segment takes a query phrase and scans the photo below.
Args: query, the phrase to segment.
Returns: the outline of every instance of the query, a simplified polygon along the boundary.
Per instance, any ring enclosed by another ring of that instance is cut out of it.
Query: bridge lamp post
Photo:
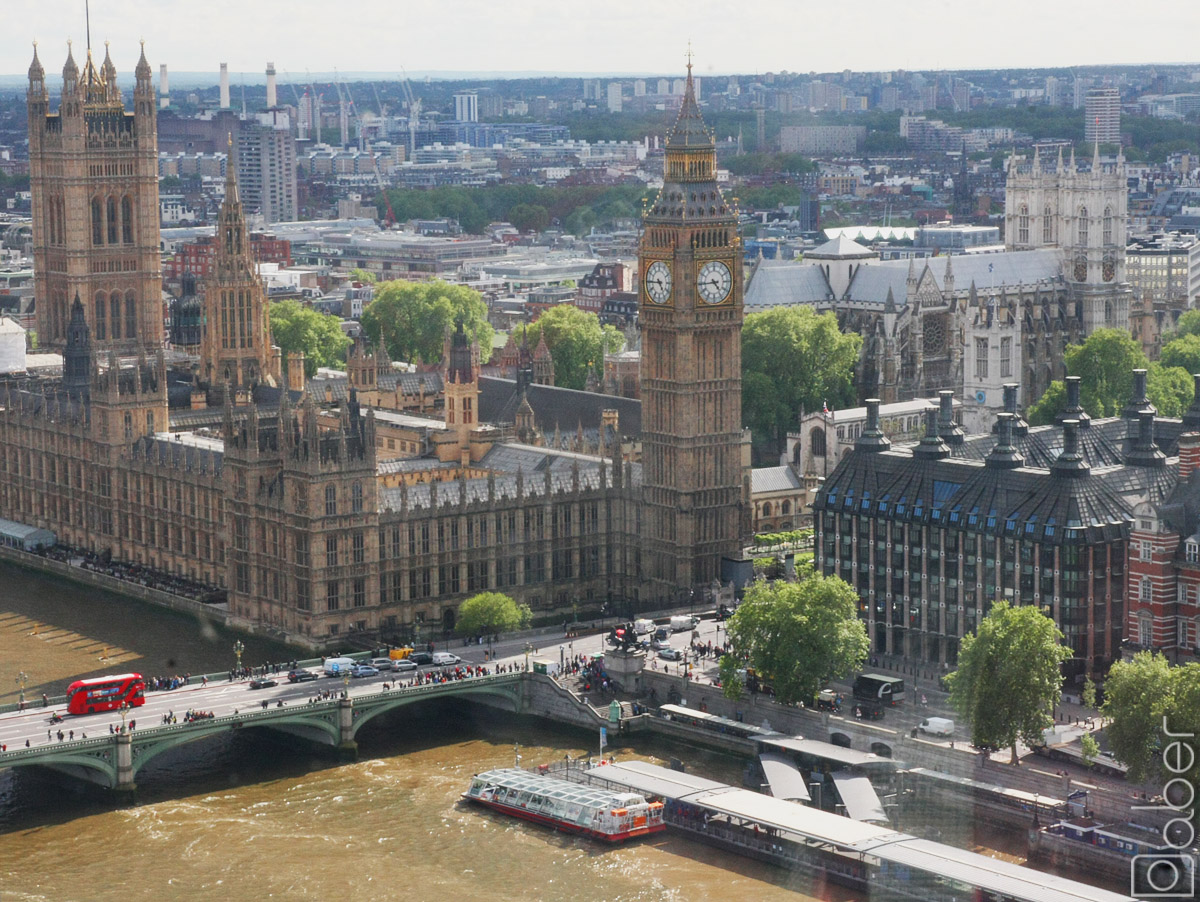
[[[23,710],[25,706],[25,686],[30,678],[26,672],[21,671],[16,678],[16,682],[19,688],[19,709]]]
[[[349,669],[345,669],[343,673],[344,697],[349,698],[348,688],[349,689],[351,673]]]
[[[527,642],[524,648],[525,660],[525,670],[527,673],[530,669],[530,655],[536,650],[532,643]]]
[[[236,640],[233,646],[233,650],[236,657],[236,669],[240,672],[242,667],[241,660],[245,647],[241,640]]]
[[[118,708],[122,723],[121,726],[121,732],[123,735],[126,731],[126,719],[128,715],[129,709],[128,703],[123,701]]]

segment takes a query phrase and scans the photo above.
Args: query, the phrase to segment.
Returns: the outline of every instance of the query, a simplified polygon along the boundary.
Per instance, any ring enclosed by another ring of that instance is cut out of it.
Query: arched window
[[[121,315],[122,311],[121,298],[119,292],[113,292],[110,298],[109,309],[110,307],[111,335],[114,340],[119,340],[121,337]]]
[[[99,246],[103,244],[103,215],[101,201],[97,198],[93,198],[91,202],[92,234],[92,242],[94,246]]]
[[[826,453],[826,434],[823,428],[817,427],[812,430],[810,438],[810,447],[811,455],[815,457],[825,457]]]
[[[127,195],[122,198],[121,207],[122,239],[123,243],[128,244],[133,244],[133,209],[130,197]]]
[[[95,320],[94,325],[95,335],[96,341],[102,341],[106,340],[106,299],[103,292],[97,292],[95,296]]]
[[[1103,244],[1106,246],[1111,245],[1113,241],[1113,220],[1111,208],[1106,207],[1104,211],[1103,222]]]
[[[337,493],[336,486],[332,485],[327,485],[325,489],[325,516],[335,516],[337,513]]]
[[[1077,230],[1078,239],[1077,244],[1081,247],[1087,247],[1089,239],[1089,231],[1088,212],[1086,207],[1081,207],[1079,211]]]
[[[772,514],[772,506],[770,502],[764,502],[762,508],[762,516],[765,518],[769,518]]]
[[[1046,205],[1044,209],[1043,218],[1043,244],[1054,244],[1054,223],[1052,211],[1050,206]]]
[[[1018,210],[1017,239],[1018,244],[1023,245],[1027,245],[1029,241],[1029,213],[1028,208],[1025,204],[1021,204]]]
[[[118,239],[117,206],[115,198],[111,196],[107,199],[106,205],[107,243],[111,245],[117,243]]]
[[[1149,577],[1141,577],[1139,588],[1139,599],[1144,602],[1148,602],[1152,601],[1153,584]]]
[[[363,488],[361,482],[356,481],[352,485],[352,513],[361,513],[363,509]]]
[[[138,337],[137,318],[137,303],[134,291],[127,291],[125,301],[125,336],[130,339]]]
[[[1144,648],[1149,648],[1153,646],[1153,617],[1149,611],[1141,611],[1138,615],[1138,636],[1137,643]]]
[[[791,505],[790,501],[784,500],[781,504],[780,511],[781,515],[789,515],[791,512]]]

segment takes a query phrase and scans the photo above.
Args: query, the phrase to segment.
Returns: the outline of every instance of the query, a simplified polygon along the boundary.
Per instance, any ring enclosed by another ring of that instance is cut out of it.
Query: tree
[[[1140,651],[1131,659],[1114,662],[1105,684],[1105,699],[1102,712],[1110,721],[1106,731],[1109,745],[1116,758],[1126,765],[1131,780],[1139,782],[1161,773],[1162,761],[1156,755],[1168,741],[1164,734],[1164,722],[1172,725],[1172,732],[1188,730],[1196,734],[1200,729],[1200,665],[1192,664],[1173,669],[1166,658],[1157,652]]]
[[[544,206],[533,204],[518,204],[511,208],[508,215],[508,221],[521,232],[533,231],[540,232],[549,226],[549,214]]]
[[[441,360],[445,335],[453,329],[457,320],[462,319],[466,333],[479,343],[481,358],[485,363],[491,354],[493,330],[487,320],[487,308],[479,293],[468,287],[436,280],[428,282],[389,281],[377,286],[373,300],[362,313],[363,330],[374,345],[382,334],[389,356],[401,361],[433,363]]]
[[[377,282],[377,277],[372,273],[364,269],[358,268],[351,268],[348,273],[348,277],[350,280],[372,285]]]
[[[1154,362],[1149,365],[1147,375],[1147,396],[1156,408],[1160,416],[1176,418],[1182,417],[1192,401],[1194,390],[1194,382],[1188,370],[1177,366],[1167,366]]]
[[[1044,730],[1053,724],[1052,713],[1060,698],[1062,679],[1060,666],[1072,653],[1062,643],[1062,633],[1051,619],[1034,606],[1013,607],[1001,600],[994,604],[976,632],[963,638],[957,669],[946,677],[950,690],[950,702],[971,724],[972,745],[988,749],[1012,747],[1014,765],[1018,763],[1016,744],[1019,739],[1029,745],[1041,744]]]
[[[1065,405],[1066,393],[1064,381],[1054,380],[1048,387],[1041,397],[1026,410],[1026,421],[1032,426],[1052,425]]]
[[[1093,419],[1118,415],[1129,401],[1133,384],[1132,370],[1139,368],[1146,368],[1150,365],[1139,344],[1135,342],[1128,331],[1113,329],[1099,329],[1094,332],[1080,345],[1069,345],[1064,356],[1068,375],[1081,377],[1081,406]],[[1043,425],[1052,422],[1061,409],[1061,393],[1056,403],[1045,395],[1029,408],[1028,419],[1031,425]],[[1061,383],[1053,383],[1048,391],[1062,392]]]
[[[1163,346],[1160,358],[1161,363],[1167,367],[1180,367],[1189,373],[1200,372],[1200,334],[1192,332],[1179,334],[1171,339]],[[1200,314],[1200,311],[1188,311],[1185,317],[1189,314],[1196,313]]]
[[[484,592],[466,599],[459,608],[456,621],[456,631],[459,635],[470,636],[485,634],[491,635],[526,628],[531,621],[531,611],[527,605],[518,603],[508,595],[496,592]]]
[[[1176,324],[1174,334],[1168,337],[1168,340],[1190,335],[1200,335],[1200,310],[1186,310],[1180,317]]]
[[[321,313],[291,298],[270,304],[269,309],[270,328],[273,342],[281,348],[286,362],[286,355],[291,352],[303,352],[305,356],[305,375],[310,378],[316,374],[318,368],[338,366],[344,363],[350,340],[342,330],[339,317]]]
[[[544,337],[554,362],[556,386],[580,390],[585,389],[589,371],[602,377],[605,339],[609,353],[616,353],[624,348],[624,335],[613,326],[601,326],[597,314],[583,311],[570,304],[560,304],[548,310],[526,328],[522,327],[521,340],[527,341],[530,348],[535,348],[539,338]]]
[[[744,600],[727,624],[727,635],[733,651],[720,659],[721,678],[727,697],[737,698],[743,688],[736,672],[744,662],[771,680],[776,697],[784,703],[811,702],[819,689],[828,680],[843,677],[860,667],[868,654],[869,642],[865,627],[857,617],[858,596],[856,590],[840,578],[811,573],[797,583],[756,581],[747,588]]]
[[[809,306],[781,307],[747,316],[743,327],[742,350],[743,384],[743,422],[762,437],[777,444],[790,428],[796,428],[801,411],[820,411],[827,402],[831,409],[851,405],[857,400],[853,377],[862,342],[861,335],[841,333],[834,313],[817,314]]]

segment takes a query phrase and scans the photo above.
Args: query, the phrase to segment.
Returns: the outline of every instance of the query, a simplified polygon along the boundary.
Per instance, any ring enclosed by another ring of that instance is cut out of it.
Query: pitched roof
[[[831,239],[811,250],[805,252],[805,257],[809,259],[855,259],[878,258],[878,253],[857,242],[844,233],[840,233]]]
[[[834,299],[822,269],[814,264],[795,261],[773,261],[764,259],[756,266],[744,292],[744,305],[747,312],[756,312],[779,306],[789,306],[818,303]]]
[[[799,490],[804,487],[803,481],[791,466],[779,466],[775,467],[756,468],[751,470],[751,490],[752,494],[781,491]]]
[[[534,412],[536,425],[544,432],[553,431],[556,426],[574,432],[579,424],[586,430],[600,428],[603,409],[614,409],[618,411],[619,430],[623,436],[641,435],[641,404],[639,400],[543,385],[533,384],[528,387],[527,398]],[[514,380],[482,375],[479,380],[480,388],[479,410],[481,422],[500,423],[514,423],[516,408],[520,398]]]

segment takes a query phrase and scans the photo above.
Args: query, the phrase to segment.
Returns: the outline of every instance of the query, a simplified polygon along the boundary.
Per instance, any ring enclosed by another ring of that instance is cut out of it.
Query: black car
[[[288,681],[293,683],[297,682],[313,680],[314,681],[318,679],[318,674],[312,671],[301,669],[297,669],[289,672],[287,677]]]
[[[432,653],[421,651],[415,651],[407,658],[419,666],[430,665],[433,663],[433,658]]]
[[[249,689],[254,690],[274,687],[278,685],[278,683],[275,679],[263,678],[261,679],[253,679],[249,684]]]

